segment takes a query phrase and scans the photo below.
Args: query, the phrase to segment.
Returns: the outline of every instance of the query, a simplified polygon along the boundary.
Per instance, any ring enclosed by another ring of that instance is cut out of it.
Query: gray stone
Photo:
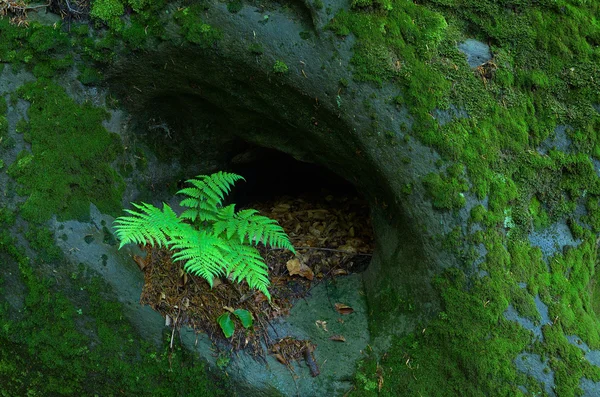
[[[475,68],[479,66],[492,59],[492,55],[490,49],[488,45],[474,39],[468,39],[458,45],[458,49],[466,55],[468,64],[471,68]]]

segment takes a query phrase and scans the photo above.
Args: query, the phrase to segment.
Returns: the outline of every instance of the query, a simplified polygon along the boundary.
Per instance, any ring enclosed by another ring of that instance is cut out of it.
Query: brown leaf
[[[333,341],[346,342],[346,340],[344,336],[340,335],[334,335],[329,338],[329,339]]]
[[[133,258],[136,263],[140,269],[141,270],[143,271],[146,266],[146,262],[145,262],[144,258],[141,257],[137,255],[134,255]]]
[[[275,356],[275,357],[281,364],[286,365],[288,364],[284,357],[280,354],[278,353],[273,355]]]
[[[280,203],[273,207],[272,212],[287,212],[290,210],[291,206],[292,205],[284,203]]]
[[[286,266],[290,275],[299,275],[309,280],[313,280],[314,276],[312,269],[300,262],[299,258],[295,258],[287,261]]]
[[[354,309],[347,305],[340,303],[336,303],[335,306],[336,312],[337,310],[339,314],[345,315],[353,313]]]
[[[255,303],[259,303],[267,301],[267,297],[261,292],[260,292],[256,294],[255,299],[254,298]]]

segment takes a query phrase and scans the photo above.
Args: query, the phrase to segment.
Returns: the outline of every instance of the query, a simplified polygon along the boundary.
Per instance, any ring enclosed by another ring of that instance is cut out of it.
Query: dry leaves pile
[[[262,293],[249,289],[246,284],[231,283],[226,279],[215,279],[212,290],[203,279],[183,272],[180,263],[172,263],[170,251],[145,247],[146,258],[134,258],[145,274],[145,282],[140,303],[149,305],[164,316],[170,324],[176,327],[185,324],[205,333],[215,341],[224,340],[223,334],[216,320],[224,311],[224,307],[249,310],[255,318],[254,329],[249,331],[239,326],[229,341],[234,349],[248,349],[257,356],[264,356],[261,342],[286,362],[303,356],[310,368],[312,349],[306,357],[306,341],[270,340],[267,331],[271,319],[288,314],[294,302],[306,296],[314,284],[325,278],[337,277],[364,270],[369,263],[373,242],[373,237],[366,204],[358,199],[327,197],[307,197],[293,199],[285,198],[270,202],[254,203],[251,207],[258,209],[261,214],[277,220],[288,234],[298,253],[295,257],[288,251],[259,247],[270,273],[272,302],[268,302]],[[352,309],[344,305],[335,307],[342,314],[350,314]]]

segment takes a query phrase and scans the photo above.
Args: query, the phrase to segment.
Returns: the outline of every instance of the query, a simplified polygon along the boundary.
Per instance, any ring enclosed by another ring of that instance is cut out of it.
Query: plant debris
[[[373,247],[373,237],[366,204],[355,198],[327,196],[318,198],[304,196],[292,199],[284,197],[270,202],[252,203],[263,215],[276,219],[288,234],[298,253],[295,258],[289,250],[269,249],[263,246],[258,247],[266,263],[269,267],[272,301],[268,301],[264,294],[248,288],[247,284],[232,283],[226,278],[214,280],[212,290],[204,279],[184,272],[180,263],[171,261],[171,251],[148,246],[142,247],[146,254],[145,258],[137,256],[133,259],[146,276],[140,303],[148,305],[170,320],[170,324],[174,329],[187,324],[196,331],[206,333],[219,347],[228,342],[233,350],[246,349],[256,357],[264,357],[265,347],[281,363],[288,366],[293,360],[304,359],[314,376],[318,375],[319,369],[313,355],[314,346],[308,341],[301,341],[288,337],[276,341],[271,339],[267,330],[272,319],[287,315],[295,302],[309,294],[312,286],[327,278],[341,277],[364,270],[368,264]],[[224,308],[247,310],[255,319],[249,330],[237,325],[231,337],[226,339],[217,320],[224,313]],[[342,314],[350,313],[352,308],[338,303],[335,308]],[[321,327],[326,330],[326,323],[322,322]],[[343,337],[335,340],[342,341]]]

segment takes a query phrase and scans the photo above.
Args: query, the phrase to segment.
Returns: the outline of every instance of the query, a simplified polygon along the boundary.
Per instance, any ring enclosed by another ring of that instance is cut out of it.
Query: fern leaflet
[[[222,202],[234,183],[243,178],[233,173],[218,172],[209,176],[202,176],[186,181],[192,185],[177,192],[188,196],[179,203],[187,209],[179,216],[167,205],[163,203],[163,211],[147,203],[132,204],[137,210],[124,210],[130,215],[120,217],[115,220],[116,235],[121,241],[119,248],[129,243],[148,244],[166,247],[173,251],[172,257],[174,261],[181,261],[185,271],[203,277],[212,288],[214,277],[230,276],[232,280],[239,283],[246,281],[250,288],[259,289],[270,301],[268,272],[268,268],[257,249],[252,246],[260,243],[280,248],[285,248],[295,253],[294,249],[283,229],[276,221],[264,216],[257,215],[258,211],[250,209],[235,212],[235,204],[222,207]]]
[[[119,217],[115,220],[116,228],[116,235],[121,241],[119,249],[129,243],[143,244],[150,243],[153,247],[156,243],[159,247],[168,247],[169,236],[181,234],[185,228],[173,210],[168,205],[163,203],[163,211],[149,204],[145,203],[138,204],[132,203],[132,205],[140,211],[138,212],[127,209],[125,211],[132,215]]]

